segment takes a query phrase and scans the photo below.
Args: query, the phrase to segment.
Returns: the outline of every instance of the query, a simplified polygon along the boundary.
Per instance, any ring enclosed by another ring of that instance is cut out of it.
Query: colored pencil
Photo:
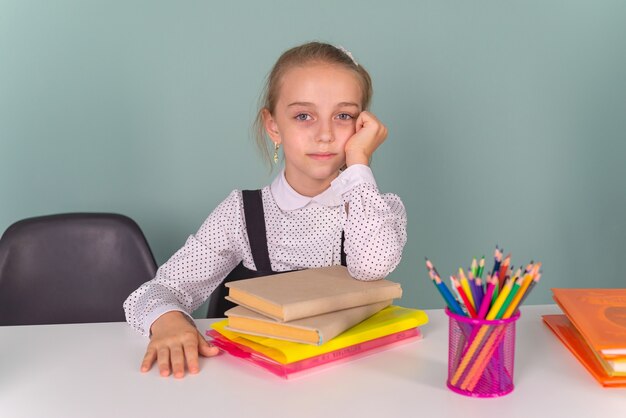
[[[512,281],[510,280],[505,283],[500,292],[495,303],[491,307],[486,317],[487,320],[491,320],[496,319],[496,316],[511,290],[512,286]]]
[[[462,288],[465,292],[468,299],[473,309],[474,308],[475,310],[475,305],[473,299],[471,288],[462,268],[459,268],[459,277]]]
[[[469,317],[469,313],[466,308],[465,305],[462,300],[461,296],[458,290],[454,285],[453,281],[450,278],[450,287],[457,301],[465,315]]]
[[[509,307],[512,301],[519,289],[523,282],[523,277],[519,277],[515,280],[514,278],[510,280],[515,282],[512,287],[510,292],[501,307],[496,315],[495,319],[501,319]]]
[[[501,264],[500,267],[499,272],[499,276],[500,290],[503,287],[506,279],[506,275],[509,267],[511,255],[510,252],[504,259]]]
[[[497,245],[496,244],[496,248],[494,252],[494,264],[493,269],[491,273],[492,275],[497,272],[499,272],[500,265],[502,260],[502,253],[499,249]]]
[[[515,297],[512,301],[504,315],[511,316],[516,308],[520,305],[521,300],[526,292],[528,288],[533,280],[532,279],[537,273],[542,263],[537,263],[537,265],[534,265],[531,273],[525,275],[524,280],[521,286]]]
[[[487,285],[486,292],[479,309],[478,316],[479,319],[484,319],[488,311],[491,304],[491,298],[493,294],[494,288],[497,287],[497,279],[493,279],[489,275],[486,280],[487,280]]]
[[[461,306],[457,300],[450,291],[439,275],[439,274],[433,263],[426,257],[426,265],[430,276],[433,282],[444,299],[450,311],[458,315],[463,316],[467,316],[464,312]]]
[[[525,269],[524,275],[530,273],[532,271],[533,267],[534,261],[530,260],[532,261],[528,264],[527,265]]]
[[[468,272],[468,277],[467,277],[471,292],[472,292],[472,301],[476,312],[478,311],[480,304],[481,297],[480,293],[482,289],[479,289],[478,285],[476,283],[474,276],[474,274],[471,269]]]
[[[459,292],[464,303],[471,318],[476,318],[477,314],[474,308],[469,300],[468,296],[465,292],[465,291],[462,287],[461,283],[453,276],[451,276],[451,279],[455,286]]]
[[[435,274],[434,271],[431,271],[431,278],[436,287],[444,299],[450,311],[456,314],[461,316],[465,316],[461,308],[445,284],[440,277]]]
[[[480,278],[475,278],[474,281],[477,291],[477,293],[478,297],[476,301],[477,306],[477,310],[478,312],[480,306],[481,306],[484,299],[484,289],[482,281]]]
[[[528,283],[525,281],[522,285],[516,296],[511,303],[511,304],[505,313],[503,317],[509,317],[521,306],[523,301],[527,296],[534,285],[538,281],[542,274],[538,274]]]
[[[482,340],[489,329],[489,326],[481,326],[478,328],[474,328],[478,330],[478,331],[472,333],[472,336],[468,339],[469,343],[469,347],[464,354],[450,382],[452,385],[456,385],[479,346]]]
[[[485,260],[485,256],[483,255],[479,263],[478,271],[476,275],[476,277],[482,279],[483,271],[484,273]]]
[[[492,276],[496,281],[496,286],[493,292],[492,297],[491,304],[492,306],[495,302],[498,296],[499,292],[499,287],[500,289],[499,283],[498,272],[494,272]]]
[[[533,288],[541,278],[541,273],[538,273],[533,279],[529,286],[526,290],[524,294],[519,302],[518,306],[521,306],[524,302],[526,298]]]
[[[432,262],[426,257],[425,257],[427,269],[430,270],[428,271],[432,270],[435,272],[438,277],[440,277],[440,275]]]
[[[478,354],[475,360],[468,371],[465,380],[460,384],[461,389],[473,391],[477,383],[479,382],[485,368],[486,368],[498,347],[501,347],[501,342],[506,333],[503,326],[492,331],[484,345]]]

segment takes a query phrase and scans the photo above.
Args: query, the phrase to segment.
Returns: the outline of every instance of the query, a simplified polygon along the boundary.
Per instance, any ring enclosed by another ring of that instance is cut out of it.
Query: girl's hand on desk
[[[358,116],[356,122],[356,131],[354,135],[348,139],[345,145],[346,159],[346,165],[361,164],[369,165],[369,162],[375,150],[383,143],[387,136],[387,128],[379,121],[375,115],[367,111],[363,111]]]
[[[207,357],[217,355],[219,350],[207,342],[196,328],[183,313],[176,311],[164,313],[151,326],[151,339],[141,365],[141,372],[149,371],[156,360],[161,376],[169,376],[172,371],[175,378],[184,378],[186,362],[189,373],[194,374],[199,373],[199,363],[198,358],[199,354]]]

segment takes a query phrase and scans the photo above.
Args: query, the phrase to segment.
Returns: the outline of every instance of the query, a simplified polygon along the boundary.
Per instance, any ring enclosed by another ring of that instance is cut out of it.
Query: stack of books
[[[561,341],[576,357],[601,385],[608,387],[626,387],[626,289],[552,289],[554,299],[563,311],[565,315],[544,315],[543,319],[545,323],[557,336]]]
[[[227,284],[229,291],[227,298],[238,305],[226,312],[227,319],[213,324],[207,335],[213,339],[213,343],[228,353],[262,367],[284,378],[292,377],[325,365],[335,364],[341,360],[351,359],[420,338],[421,334],[418,327],[428,322],[425,312],[391,305],[393,300],[402,297],[402,290],[399,284],[387,280],[361,281],[352,278],[344,266],[330,266],[231,282]]]

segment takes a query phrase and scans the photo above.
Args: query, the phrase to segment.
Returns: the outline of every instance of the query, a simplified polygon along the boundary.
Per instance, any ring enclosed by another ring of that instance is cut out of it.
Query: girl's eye
[[[307,121],[310,116],[307,114],[302,113],[297,115],[296,115],[295,119],[301,121]]]
[[[342,113],[337,116],[340,120],[349,120],[353,119],[353,116],[350,114],[346,113]]]

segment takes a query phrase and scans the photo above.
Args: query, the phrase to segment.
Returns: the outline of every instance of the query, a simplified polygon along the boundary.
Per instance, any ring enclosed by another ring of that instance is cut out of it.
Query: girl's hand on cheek
[[[346,163],[348,167],[354,164],[362,164],[369,165],[369,162],[375,150],[383,143],[387,136],[387,128],[371,113],[367,111],[363,111],[359,115],[356,122],[356,133],[345,143]]]

